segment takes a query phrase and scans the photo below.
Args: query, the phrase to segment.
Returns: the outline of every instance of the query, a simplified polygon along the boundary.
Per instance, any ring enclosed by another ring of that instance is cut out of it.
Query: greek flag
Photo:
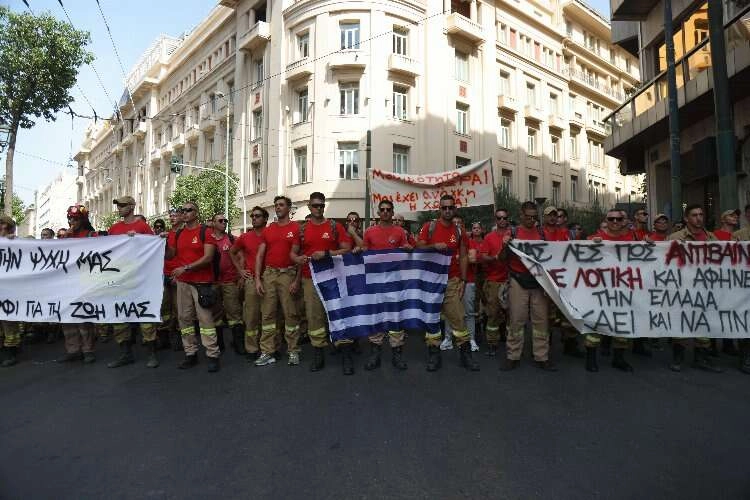
[[[395,249],[391,250],[368,251],[358,254],[346,254],[310,262],[312,278],[328,316],[330,335],[333,341],[345,338],[355,338],[377,333],[409,329],[435,333],[439,331],[440,312],[447,283],[450,255],[430,250],[419,250],[409,251]]]

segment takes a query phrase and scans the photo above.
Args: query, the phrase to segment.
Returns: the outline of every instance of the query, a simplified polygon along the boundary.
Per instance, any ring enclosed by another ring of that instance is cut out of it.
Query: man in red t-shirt
[[[294,366],[299,364],[299,321],[295,297],[299,290],[299,284],[296,280],[297,269],[290,257],[292,246],[299,239],[299,224],[290,220],[291,199],[285,196],[275,196],[274,207],[277,217],[277,221],[264,228],[256,258],[256,275],[255,284],[258,295],[262,297],[261,308],[262,321],[260,346],[261,355],[255,362],[256,367],[274,364],[276,360],[273,354],[277,349],[275,340],[276,334],[277,304],[280,302],[284,318],[286,339],[289,357],[288,364]]]
[[[162,322],[156,331],[162,335],[166,334],[173,351],[179,351],[183,349],[180,336],[177,329],[177,318],[176,283],[172,278],[172,273],[178,264],[176,259],[165,259],[163,268],[164,282],[161,312]],[[165,236],[167,240],[166,247],[174,247],[176,234],[177,230],[182,227],[181,217],[177,209],[171,208],[169,212],[170,230],[163,235],[164,231],[158,232],[159,236]]]
[[[212,296],[215,303],[213,260],[216,248],[210,240],[210,229],[199,223],[197,202],[185,202],[180,210],[183,218],[184,227],[178,230],[174,246],[167,246],[166,259],[176,258],[177,265],[172,274],[177,283],[178,320],[186,359],[179,365],[179,369],[189,369],[197,364],[198,343],[194,328],[194,321],[198,321],[201,340],[206,351],[209,372],[217,372],[220,368],[219,359],[220,355],[210,300]]]
[[[484,290],[487,318],[486,334],[487,346],[487,355],[495,358],[501,338],[505,339],[507,332],[507,309],[508,271],[507,264],[502,258],[506,246],[512,237],[509,225],[509,211],[504,208],[500,208],[495,211],[495,229],[486,235],[480,248],[480,261],[484,264],[486,272]],[[505,300],[500,299],[501,291]]]
[[[456,206],[454,197],[447,194],[440,197],[440,215],[438,219],[424,224],[420,231],[417,241],[417,248],[426,249],[432,249],[450,253],[451,259],[448,275],[448,281],[444,296],[441,313],[452,330],[460,351],[461,364],[466,368],[472,371],[479,371],[479,364],[473,359],[469,342],[469,334],[465,321],[465,309],[462,301],[467,277],[468,260],[467,237],[453,222]],[[433,333],[425,332],[425,339],[428,349],[427,371],[436,371],[441,367],[440,338],[440,332]]]
[[[509,317],[508,334],[506,342],[506,359],[500,368],[504,371],[514,370],[519,366],[523,349],[525,324],[530,321],[532,325],[532,339],[533,357],[538,367],[546,371],[556,371],[557,367],[549,358],[549,302],[543,290],[521,260],[509,249],[502,256],[509,259],[510,280],[509,295]],[[536,203],[527,200],[520,207],[520,225],[516,229],[512,240],[527,241],[543,240],[543,230],[537,225],[538,213]]]
[[[240,276],[241,286],[244,290],[244,308],[243,313],[245,325],[245,336],[244,345],[249,361],[254,362],[259,354],[259,332],[261,321],[261,298],[257,293],[255,286],[255,266],[258,249],[262,241],[262,233],[267,224],[268,212],[259,206],[254,206],[251,211],[251,219],[252,229],[238,237],[230,251],[230,255]]]
[[[108,232],[110,236],[124,235],[133,236],[137,234],[153,235],[153,230],[141,217],[134,215],[135,199],[130,196],[122,196],[112,202],[117,206],[118,212],[122,219],[111,226]],[[114,337],[120,348],[120,355],[118,359],[107,364],[108,368],[115,368],[131,364],[135,362],[132,349],[131,328],[130,323],[119,323],[113,325]],[[157,324],[147,323],[139,324],[144,344],[149,351],[149,357],[146,366],[152,368],[158,367],[159,363],[156,353],[156,332]]]
[[[633,216],[635,224],[634,230],[635,238],[639,241],[643,241],[649,236],[648,221],[648,212],[644,209],[639,209],[635,211]]]
[[[215,286],[218,300],[214,309],[215,323],[219,348],[223,353],[224,349],[223,331],[225,324],[231,331],[233,348],[237,354],[244,355],[244,327],[242,323],[242,309],[240,301],[239,286],[240,277],[229,253],[235,240],[231,232],[227,232],[228,220],[225,214],[215,214],[211,221],[211,240],[214,245],[219,256],[218,263],[218,273]]]
[[[292,246],[290,256],[293,262],[301,267],[296,280],[302,287],[310,341],[313,348],[313,359],[309,371],[320,371],[325,365],[324,348],[327,343],[326,329],[327,319],[324,307],[313,284],[309,264],[310,260],[319,260],[330,256],[343,254],[350,251],[352,241],[345,228],[340,224],[324,217],[325,197],[321,192],[312,192],[309,197],[308,206],[311,216],[301,229],[299,238]],[[342,353],[342,368],[345,375],[354,374],[352,355],[353,339],[339,339],[335,343]]]
[[[649,233],[648,238],[652,241],[665,241],[669,235],[669,217],[666,215],[661,213],[656,216],[653,223],[654,227],[653,232]]]
[[[380,250],[401,248],[411,250],[412,246],[408,242],[407,234],[404,228],[393,223],[394,213],[394,204],[388,200],[383,200],[378,205],[379,221],[377,225],[366,229],[363,239],[355,238],[357,245],[354,251]],[[402,330],[388,332],[389,342],[392,352],[392,365],[400,370],[404,370],[408,367],[402,356],[402,352],[406,333]],[[365,365],[365,370],[372,370],[379,367],[381,363],[382,344],[386,333],[381,332],[369,336],[368,339],[371,345],[371,354]]]
[[[722,213],[720,218],[721,224],[720,228],[713,231],[713,234],[721,241],[732,241],[732,235],[737,229],[739,225],[739,221],[740,209],[726,210]]]

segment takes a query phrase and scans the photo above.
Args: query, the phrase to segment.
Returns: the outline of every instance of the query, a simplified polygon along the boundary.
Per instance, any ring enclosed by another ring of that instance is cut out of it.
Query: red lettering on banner
[[[409,211],[415,211],[417,210],[417,206],[416,203],[410,203],[409,206]]]
[[[574,282],[574,287],[578,287],[579,283],[586,287],[593,288],[602,286],[610,288],[618,288],[622,287],[632,289],[643,289],[643,283],[640,268],[626,268],[612,267],[610,268],[598,268],[590,269],[578,268]]]

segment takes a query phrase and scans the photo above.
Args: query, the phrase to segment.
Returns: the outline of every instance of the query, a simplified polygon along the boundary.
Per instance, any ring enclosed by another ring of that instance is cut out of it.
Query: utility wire
[[[101,7],[99,0],[95,0],[104,23],[115,54],[120,67],[123,78],[123,82],[127,92],[133,109],[133,113],[136,114],[136,107],[133,100],[132,94],[128,86],[126,73],[121,59],[112,35],[110,27],[106,17]]]

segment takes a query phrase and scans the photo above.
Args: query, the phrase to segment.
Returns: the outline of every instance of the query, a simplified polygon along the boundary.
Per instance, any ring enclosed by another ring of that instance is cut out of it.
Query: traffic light
[[[170,169],[171,172],[176,174],[180,174],[182,170],[182,166],[180,164],[182,163],[181,158],[175,155],[174,154],[171,158]]]

